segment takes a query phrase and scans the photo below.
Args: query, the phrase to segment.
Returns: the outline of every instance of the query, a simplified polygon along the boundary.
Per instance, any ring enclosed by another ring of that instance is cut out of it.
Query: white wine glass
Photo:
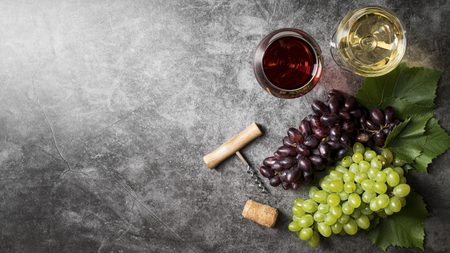
[[[386,74],[392,70],[400,63],[404,56],[407,44],[405,27],[398,17],[390,10],[386,8],[378,6],[364,6],[348,13],[341,21],[336,31],[333,35],[330,42],[330,49],[333,59],[339,67],[346,69],[356,74],[368,77]]]

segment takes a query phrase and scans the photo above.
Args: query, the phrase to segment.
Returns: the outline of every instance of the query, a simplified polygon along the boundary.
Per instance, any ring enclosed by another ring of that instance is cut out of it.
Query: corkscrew
[[[246,167],[246,171],[250,176],[253,181],[258,187],[262,193],[269,193],[268,191],[252,168],[247,162],[239,151],[241,149],[250,142],[256,138],[262,135],[262,133],[256,124],[257,123],[253,123],[243,131],[226,142],[214,151],[211,153],[203,157],[203,159],[207,166],[211,169],[215,168],[218,165],[224,160],[234,154],[236,154],[244,164]]]

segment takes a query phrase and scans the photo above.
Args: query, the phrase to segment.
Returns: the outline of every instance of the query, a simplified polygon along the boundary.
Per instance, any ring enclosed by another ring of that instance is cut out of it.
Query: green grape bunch
[[[371,220],[377,215],[383,219],[398,212],[406,205],[406,196],[412,191],[406,181],[403,168],[404,162],[394,159],[392,152],[388,149],[381,150],[380,154],[358,142],[357,142],[345,157],[334,167],[328,167],[326,176],[320,179],[319,184],[320,188],[312,186],[309,191],[309,200],[296,199],[292,209],[293,215],[292,222],[288,225],[289,230],[296,232],[300,239],[307,240],[311,247],[316,247],[320,240],[320,235],[327,237],[334,235],[354,235],[361,229],[369,229]]]

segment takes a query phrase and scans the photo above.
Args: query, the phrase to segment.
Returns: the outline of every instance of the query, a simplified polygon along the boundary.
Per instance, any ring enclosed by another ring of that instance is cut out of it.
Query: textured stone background
[[[307,196],[307,187],[303,186],[297,191],[275,188],[269,196],[262,195],[250,181],[238,157],[230,157],[214,170],[208,169],[201,158],[256,121],[265,133],[241,151],[255,169],[278,147],[287,130],[311,112],[310,103],[315,99],[323,99],[329,89],[336,88],[354,94],[359,88],[364,78],[340,70],[331,60],[328,41],[339,19],[352,9],[369,4],[377,4],[393,9],[407,27],[409,43],[404,61],[409,65],[445,70],[438,87],[436,116],[445,130],[450,133],[449,102],[450,32],[450,1],[239,1],[194,0],[190,1],[85,1],[31,1],[1,0],[0,8],[0,252],[381,252],[363,234],[323,239],[317,248],[312,249],[286,228],[291,218],[291,209],[294,199]],[[254,78],[251,65],[253,52],[260,40],[273,29],[292,27],[304,30],[317,40],[323,51],[325,69],[320,84],[310,93],[300,99],[284,100],[272,97],[261,89]],[[425,221],[425,252],[450,252],[450,190],[448,186],[450,153],[446,151],[429,168],[429,174],[416,173],[407,176],[410,183],[424,197],[432,216]],[[275,207],[281,212],[275,228],[266,228],[243,218],[240,213],[249,198]],[[409,250],[390,247],[387,252],[423,252],[417,248]]]

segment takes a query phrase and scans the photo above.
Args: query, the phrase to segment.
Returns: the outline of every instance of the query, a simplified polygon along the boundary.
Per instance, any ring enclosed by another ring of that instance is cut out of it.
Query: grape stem
[[[378,130],[370,130],[365,128],[363,124],[361,129],[357,129],[359,134],[359,131],[369,132],[373,135],[375,135],[375,134],[388,128],[389,126],[388,122],[387,124],[386,122],[384,126],[380,126],[380,129]]]

